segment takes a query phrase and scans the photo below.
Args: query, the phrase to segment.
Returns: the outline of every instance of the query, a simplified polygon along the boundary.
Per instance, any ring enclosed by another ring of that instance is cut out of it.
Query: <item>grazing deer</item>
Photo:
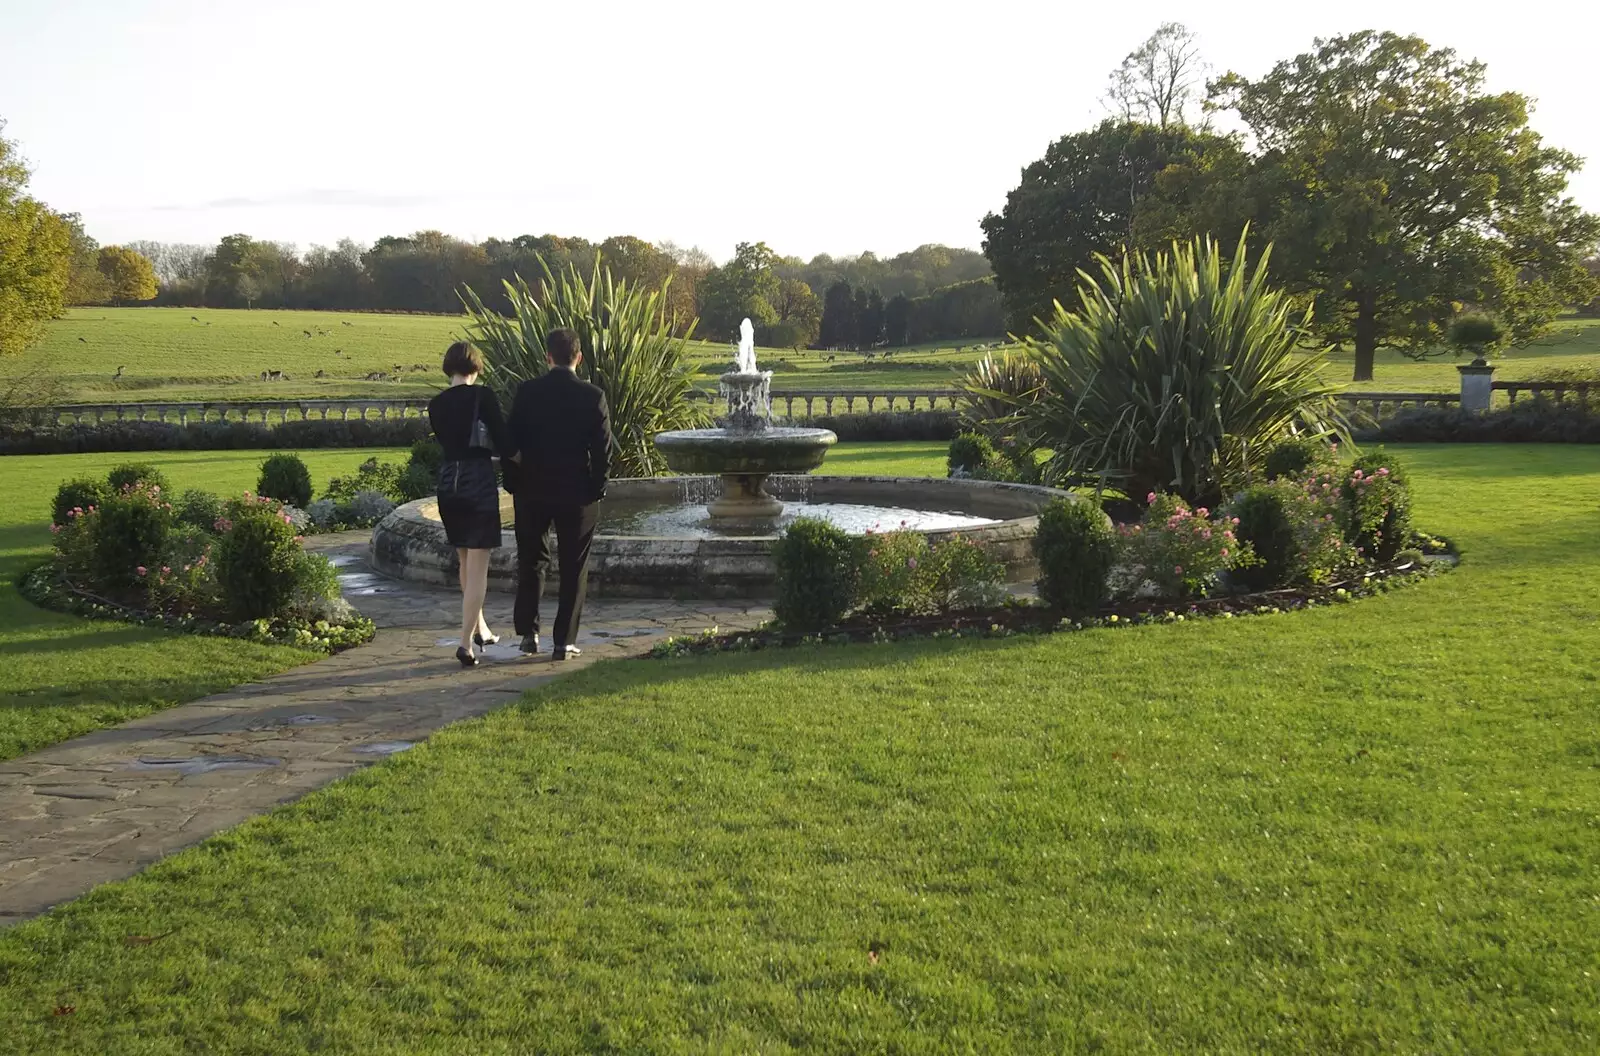
[[[310,330],[303,330],[303,335],[308,339],[313,336]]]
[[[78,340],[82,343],[87,343],[85,338],[79,335]]]
[[[316,371],[314,377],[320,379],[326,376],[323,370],[320,369]]]
[[[197,317],[192,315],[191,317],[191,321],[199,322],[198,318]]]
[[[347,321],[341,320],[341,325],[348,327],[354,326],[353,324]]]
[[[276,327],[280,325],[276,320],[271,321],[271,325]]]
[[[370,372],[365,376],[365,380],[370,381],[378,381],[387,380],[387,375],[382,372]]]
[[[125,366],[119,366],[112,380],[114,381],[119,380],[123,375],[125,370]]]
[[[278,381],[287,380],[287,376],[280,370],[262,371],[261,378],[262,381]]]

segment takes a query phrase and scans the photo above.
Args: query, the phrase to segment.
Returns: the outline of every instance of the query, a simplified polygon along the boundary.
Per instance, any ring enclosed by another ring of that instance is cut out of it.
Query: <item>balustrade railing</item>
[[[388,419],[420,416],[425,413],[428,401],[424,399],[313,399],[297,401],[217,401],[65,405],[53,409],[56,421],[74,424],[94,424],[123,421],[167,422],[184,425],[213,421],[258,421],[264,423],[310,420]]]
[[[1514,404],[1521,394],[1526,394],[1536,399],[1552,399],[1558,403],[1564,403],[1570,395],[1579,404],[1588,405],[1591,400],[1600,401],[1600,383],[1578,382],[1497,381],[1491,384],[1491,390],[1506,392],[1509,402]]]
[[[395,399],[350,398],[265,401],[214,401],[63,405],[53,410],[57,423],[94,424],[115,421],[155,421],[188,425],[211,421],[258,421],[269,424],[300,420],[386,419],[425,415],[426,398]],[[961,393],[953,388],[903,390],[806,389],[771,392],[772,414],[782,418],[857,413],[956,410]],[[1337,399],[1376,418],[1406,407],[1448,407],[1461,405],[1460,393],[1350,391],[1339,394]],[[1579,382],[1494,381],[1492,389],[1506,394],[1512,404],[1521,396],[1564,402],[1570,398],[1584,404],[1600,398],[1600,384]],[[709,401],[715,410],[723,409],[723,400],[714,392],[694,390],[691,398]]]

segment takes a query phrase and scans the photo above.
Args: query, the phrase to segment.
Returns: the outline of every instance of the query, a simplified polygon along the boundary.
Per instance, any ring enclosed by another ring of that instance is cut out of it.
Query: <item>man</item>
[[[607,481],[612,440],[607,402],[601,389],[578,378],[574,371],[583,359],[577,332],[564,328],[551,331],[546,338],[548,371],[542,376],[522,382],[515,395],[507,426],[511,445],[521,451],[514,497],[519,579],[514,611],[515,630],[522,636],[522,652],[532,654],[539,652],[540,601],[550,561],[548,532],[554,526],[559,554],[559,602],[552,634],[554,660],[564,660],[580,654],[575,645],[587,586],[588,558]]]

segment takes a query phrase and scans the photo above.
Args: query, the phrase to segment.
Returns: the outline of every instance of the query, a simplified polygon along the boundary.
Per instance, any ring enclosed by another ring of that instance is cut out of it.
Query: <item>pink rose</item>
[[[917,563],[915,558],[908,558],[907,563],[908,568],[913,569],[917,568]]]
[[[1231,523],[1236,526],[1240,523],[1238,516],[1231,519]]]
[[[1210,529],[1205,529],[1202,534],[1202,537],[1207,540],[1211,539],[1212,533]]]
[[[137,566],[135,570],[137,575],[143,577],[147,575],[147,570],[145,566]]]
[[[1182,566],[1175,566],[1174,570],[1175,574],[1182,574],[1183,570]]]
[[[1200,507],[1194,511],[1195,516],[1201,517],[1203,518],[1207,516],[1209,512],[1208,508]]]
[[[163,575],[170,574],[171,570],[169,566],[162,566],[161,571]]]
[[[61,525],[52,524],[50,527],[50,531],[53,533],[58,533],[61,529]]]
[[[191,570],[191,565],[185,564],[183,567],[183,571],[186,573]]]
[[[1156,500],[1157,494],[1153,491],[1147,494],[1147,502],[1152,503]]]
[[[1381,468],[1376,472],[1381,476],[1385,476],[1389,475],[1389,470],[1386,468]]]
[[[1230,551],[1226,548],[1222,548],[1220,551],[1220,556],[1227,557]]]

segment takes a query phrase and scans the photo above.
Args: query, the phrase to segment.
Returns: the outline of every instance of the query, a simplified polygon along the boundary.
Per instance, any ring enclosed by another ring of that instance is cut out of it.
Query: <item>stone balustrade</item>
[[[1526,393],[1535,399],[1552,399],[1558,403],[1564,403],[1570,394],[1578,404],[1586,405],[1592,400],[1600,401],[1600,383],[1576,382],[1496,381],[1491,384],[1492,391],[1506,391],[1510,403],[1515,403],[1519,395]]]
[[[1407,407],[1424,407],[1428,406],[1447,407],[1459,405],[1461,398],[1459,393],[1437,393],[1353,391],[1338,394],[1337,399],[1357,410],[1364,410],[1375,419]]]
[[[185,425],[211,421],[257,421],[268,423],[302,420],[390,419],[422,416],[426,411],[427,399],[352,398],[263,401],[218,401],[65,405],[55,409],[56,421],[77,424],[96,424],[111,421],[159,421]],[[773,416],[786,418],[855,413],[956,410],[961,393],[953,388],[878,390],[833,388],[772,391],[771,402]],[[1338,399],[1353,408],[1380,417],[1405,407],[1462,406],[1461,393],[1350,391],[1339,394]],[[1524,395],[1561,402],[1571,397],[1581,403],[1600,397],[1600,384],[1577,382],[1493,381],[1492,390],[1505,392],[1512,403]],[[717,410],[723,402],[714,391],[695,389],[691,398],[707,401]]]
[[[184,425],[213,421],[257,421],[270,424],[298,420],[394,419],[419,416],[425,413],[428,401],[424,399],[379,399],[354,398],[271,401],[220,401],[67,405],[55,408],[56,421],[72,424],[96,424],[121,421],[167,422]]]
[[[828,389],[774,391],[770,393],[772,414],[782,417],[795,417],[797,413],[808,417],[820,414],[885,412],[927,410],[955,410],[960,393],[952,388],[908,390],[862,390]],[[714,405],[721,402],[714,393],[697,390],[696,398],[710,400]]]

